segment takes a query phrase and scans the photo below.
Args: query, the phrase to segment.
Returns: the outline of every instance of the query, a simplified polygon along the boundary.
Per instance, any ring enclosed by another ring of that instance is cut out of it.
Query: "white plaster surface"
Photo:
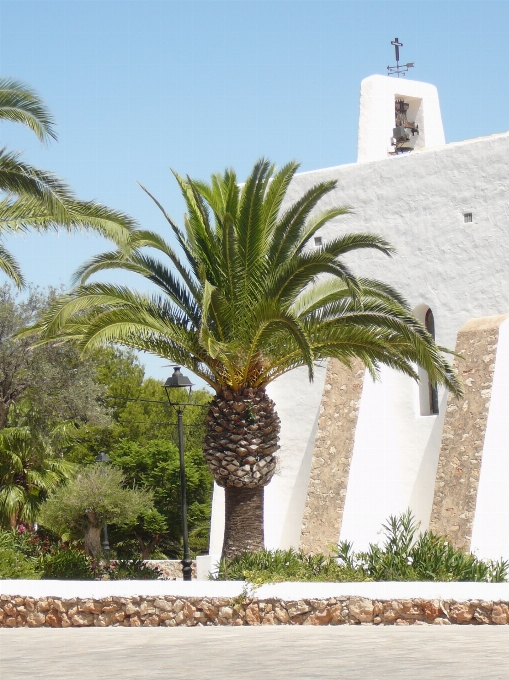
[[[506,235],[509,212],[509,199],[506,188],[509,177],[509,134],[505,133],[377,161],[299,174],[289,189],[289,201],[294,200],[318,181],[337,179],[338,187],[321,202],[322,209],[339,204],[353,206],[355,214],[335,220],[320,232],[325,241],[348,231],[364,231],[382,235],[398,249],[392,258],[365,251],[346,258],[355,273],[381,280],[394,286],[406,296],[412,308],[424,305],[434,310],[437,343],[454,349],[458,329],[471,318],[502,314],[509,312],[509,287],[507,283],[507,263],[509,259],[509,240]],[[380,528],[390,514],[402,512],[409,506],[424,529],[428,526],[442,430],[446,394],[440,391],[440,416],[421,416],[417,387],[411,380],[388,369],[382,369],[382,381],[374,385],[369,377],[364,383],[345,507],[341,537],[352,540],[357,550],[381,539]],[[473,212],[473,223],[464,223],[463,212]]]
[[[196,579],[201,581],[210,579],[210,576],[216,577],[218,574],[221,554],[210,554],[202,555],[196,557]]]
[[[274,401],[282,423],[280,440],[279,463],[278,472],[265,490],[265,522],[264,527],[266,547],[270,549],[294,547],[298,549],[304,511],[321,398],[325,382],[326,366],[315,366],[315,375],[313,383],[309,382],[307,368],[297,369],[283,376],[268,387],[268,393]]]
[[[509,560],[509,319],[500,325],[490,406],[485,437],[475,516],[472,533],[471,549],[481,558],[499,559],[502,555]]]
[[[412,392],[417,388],[404,376],[384,367],[381,373],[381,382],[374,383],[367,374],[364,382],[341,531],[339,539],[352,541],[356,550],[366,550],[371,542],[383,542],[382,523],[391,515],[399,515],[410,507],[422,530],[428,529],[433,497],[433,492],[445,406],[445,394],[442,400],[442,414],[438,416],[421,417],[416,410]]]
[[[363,81],[363,96],[380,89],[386,101],[388,89],[393,106],[394,94],[423,99],[426,149],[369,162],[368,154],[376,154],[376,139],[368,140],[369,120],[361,120],[360,163],[297,174],[288,191],[288,202],[293,202],[317,182],[335,179],[338,187],[321,201],[319,210],[339,205],[350,205],[356,213],[333,220],[319,232],[324,242],[348,231],[380,234],[398,249],[392,259],[368,250],[344,258],[356,275],[373,277],[392,285],[407,297],[412,309],[430,307],[434,313],[437,344],[454,349],[458,330],[470,319],[509,313],[509,287],[507,283],[509,203],[509,132],[443,146],[443,132],[435,87],[422,83],[375,76]],[[419,390],[412,380],[383,368],[382,381],[374,385],[369,378],[364,382],[341,536],[354,541],[356,549],[381,538],[378,532],[390,513],[400,513],[410,507],[424,530],[428,526],[442,431],[446,394],[440,391],[440,416],[421,416]],[[283,377],[269,389],[282,420],[280,472],[266,488],[266,545],[271,548],[298,545],[317,414],[323,385],[321,374],[311,386],[296,372]],[[221,551],[224,507],[218,492],[214,497],[211,552]],[[361,115],[374,115],[373,96],[371,104],[361,102]],[[472,223],[464,223],[465,211],[474,214]],[[509,544],[504,543],[505,556],[509,558]]]
[[[210,536],[209,541],[209,555],[221,554],[223,545],[225,524],[225,499],[224,488],[220,487],[214,481],[213,489]]]
[[[318,599],[346,596],[356,596],[379,600],[420,598],[425,599],[453,599],[459,601],[474,599],[490,601],[509,601],[509,583],[487,583],[465,582],[448,583],[434,582],[374,582],[352,583],[318,583],[284,582],[286,583],[269,584],[253,589],[248,586],[248,595],[260,599],[280,598],[285,600]],[[245,592],[246,583],[239,581],[112,581],[2,580],[0,584],[0,594],[39,598],[46,597],[97,599],[113,596],[120,597],[147,596],[225,597],[232,598]]]

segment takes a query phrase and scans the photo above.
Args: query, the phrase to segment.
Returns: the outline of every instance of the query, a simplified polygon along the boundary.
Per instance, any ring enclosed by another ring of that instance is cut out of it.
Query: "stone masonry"
[[[182,560],[169,560],[144,560],[145,565],[158,571],[160,575],[158,579],[165,580],[180,580],[183,578],[182,569]],[[192,569],[192,578],[196,579],[196,560],[193,560],[191,565]]]
[[[168,596],[160,597],[109,597],[98,599],[33,598],[20,596],[2,595],[0,599],[0,628],[29,627],[51,627],[56,628],[125,626],[129,627],[226,626],[291,625],[415,625],[486,624],[505,625],[509,623],[509,602],[406,599],[408,600],[373,600],[361,597],[344,597],[287,601],[279,599],[260,600],[255,597],[219,598],[196,598]]]
[[[463,357],[454,361],[463,385],[465,396],[461,402],[449,395],[439,458],[430,525],[430,529],[437,533],[449,536],[455,547],[469,550],[471,540],[484,443],[494,371],[499,328],[508,315],[471,319],[459,331],[455,350]]]
[[[358,360],[353,360],[351,370],[335,359],[330,359],[328,364],[311,467],[309,483],[301,533],[301,549],[307,553],[328,552],[328,545],[337,545],[341,527],[358,415],[359,404],[363,385],[364,365]]]

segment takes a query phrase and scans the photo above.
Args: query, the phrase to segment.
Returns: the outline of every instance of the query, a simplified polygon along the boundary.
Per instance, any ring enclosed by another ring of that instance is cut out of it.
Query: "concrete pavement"
[[[217,680],[227,678],[234,680],[313,680],[375,680],[389,678],[393,680],[433,680],[442,678],[468,680],[509,680],[509,627],[471,626],[422,626],[400,627],[349,626],[333,627],[252,627],[154,628],[0,629],[0,676],[2,680],[50,679],[55,680],[160,680]]]

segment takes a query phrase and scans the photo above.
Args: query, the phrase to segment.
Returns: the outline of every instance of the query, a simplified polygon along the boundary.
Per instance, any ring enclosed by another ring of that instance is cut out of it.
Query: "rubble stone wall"
[[[464,388],[464,399],[459,401],[449,395],[435,485],[434,496],[430,525],[430,529],[440,534],[449,536],[455,547],[469,551],[476,505],[483,450],[495,365],[496,352],[500,325],[508,316],[504,315],[474,319],[466,323],[459,331],[455,350],[463,358],[453,361]]]
[[[431,625],[469,624],[504,625],[509,624],[509,602],[474,600],[465,601],[412,599],[382,600],[348,596],[323,599],[284,600],[279,598],[263,599],[239,596],[233,598],[221,597],[138,596],[126,597],[113,596],[96,599],[48,597],[40,598],[22,596],[2,595],[0,599],[0,627],[51,627],[55,628],[123,626],[132,627],[164,626],[171,627],[181,626],[310,625]]]
[[[163,580],[173,580],[182,579],[182,560],[145,560],[145,565],[157,570],[160,574],[159,578]],[[196,560],[192,560],[192,578],[196,579]]]
[[[320,412],[302,526],[300,548],[307,553],[328,553],[328,545],[337,545],[341,528],[359,408],[365,369],[361,361],[353,360],[350,369],[335,359],[331,359],[328,363],[324,389],[320,406]]]

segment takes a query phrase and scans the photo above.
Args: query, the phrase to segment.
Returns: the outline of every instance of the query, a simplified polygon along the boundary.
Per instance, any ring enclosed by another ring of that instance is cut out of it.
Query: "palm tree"
[[[38,230],[91,228],[111,239],[120,247],[124,246],[135,224],[133,220],[120,212],[112,210],[94,201],[85,202],[77,199],[67,185],[54,174],[34,167],[22,161],[18,153],[8,152],[5,148],[0,150],[0,192],[4,193],[0,205],[0,235],[25,231],[31,228]],[[48,110],[38,95],[25,85],[12,79],[0,78],[0,119],[23,124],[33,131],[42,142],[55,139],[54,122]],[[19,287],[23,286],[24,280],[18,263],[0,241],[0,269]]]
[[[184,231],[178,227],[158,202],[184,255],[182,260],[160,235],[144,230],[133,233],[129,256],[117,250],[96,257],[77,271],[77,287],[57,301],[32,332],[41,332],[44,342],[58,337],[77,341],[82,351],[113,342],[149,352],[189,368],[216,391],[208,413],[204,454],[216,482],[226,490],[226,524],[223,556],[229,558],[245,550],[253,551],[263,547],[263,491],[275,472],[280,420],[265,388],[271,381],[300,366],[306,366],[311,381],[315,363],[333,357],[347,365],[358,357],[375,378],[382,363],[417,379],[416,365],[422,366],[433,379],[459,395],[462,391],[452,369],[422,324],[415,319],[403,298],[392,288],[378,281],[356,278],[340,258],[351,251],[366,248],[390,254],[392,247],[376,234],[341,234],[317,249],[308,247],[317,231],[329,221],[350,211],[342,206],[319,212],[314,210],[320,200],[335,188],[335,182],[322,182],[311,188],[296,202],[283,208],[286,191],[299,166],[291,162],[278,171],[262,158],[241,188],[233,171],[213,175],[210,184],[175,175],[187,206]],[[106,269],[120,269],[142,275],[159,289],[155,295],[140,294],[120,285],[86,282],[91,275]],[[158,252],[167,262],[159,260],[146,250]]]
[[[0,432],[0,526],[14,528],[21,523],[32,525],[36,520],[40,505],[57,486],[71,477],[75,470],[75,465],[64,460],[56,454],[56,449],[68,442],[72,428],[68,423],[63,423],[53,430],[49,438],[45,439],[36,435],[27,427],[6,428]]]

